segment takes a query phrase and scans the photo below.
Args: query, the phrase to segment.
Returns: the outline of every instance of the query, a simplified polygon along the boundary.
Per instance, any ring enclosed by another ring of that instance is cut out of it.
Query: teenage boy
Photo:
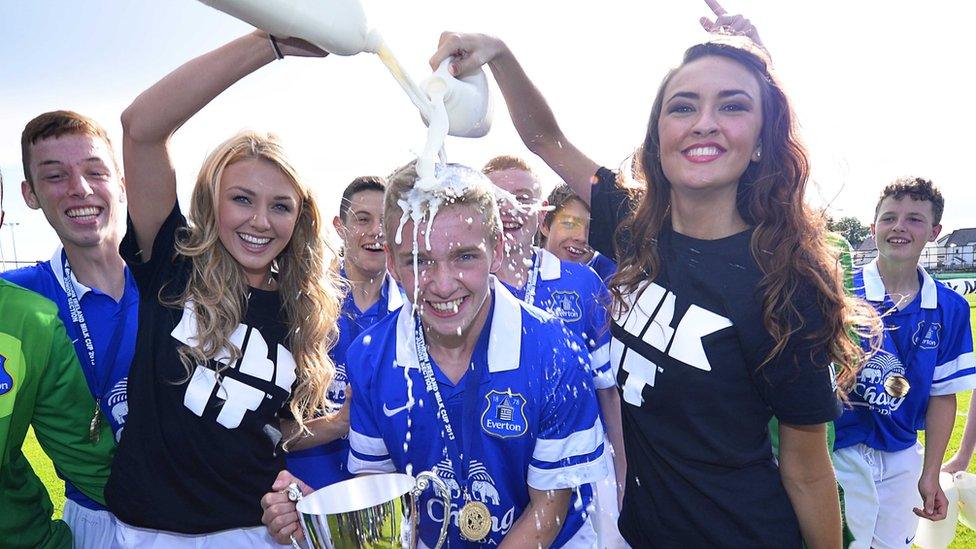
[[[597,485],[597,529],[605,546],[613,539],[619,542],[616,524],[625,481],[626,463],[624,454],[620,398],[610,366],[608,306],[611,300],[607,288],[598,275],[585,265],[561,260],[543,248],[532,246],[542,215],[536,213],[543,205],[540,181],[525,160],[511,156],[500,156],[490,160],[482,170],[501,192],[500,209],[505,241],[505,259],[496,276],[507,285],[515,296],[527,303],[546,310],[564,322],[566,328],[588,344],[592,359],[591,366],[603,421],[612,449],[613,470],[608,478]]]
[[[286,459],[288,470],[314,490],[352,477],[346,467],[348,455],[348,406],[342,406],[346,403],[348,380],[346,369],[346,356],[348,348],[363,331],[403,305],[403,298],[399,287],[386,268],[385,243],[382,226],[383,200],[386,185],[383,177],[365,176],[354,179],[343,191],[338,214],[333,220],[333,225],[342,241],[342,263],[339,274],[347,282],[349,290],[344,299],[339,324],[339,340],[330,353],[336,368],[336,374],[329,391],[329,399],[337,407],[345,426],[341,437],[317,446],[289,453]]]
[[[939,484],[939,471],[956,415],[956,393],[976,387],[976,370],[967,301],[944,285],[935,281],[917,262],[925,245],[939,237],[944,200],[931,181],[920,178],[902,178],[885,188],[878,202],[871,230],[877,242],[878,257],[855,274],[854,291],[875,306],[886,324],[881,347],[864,366],[849,400],[852,406],[836,421],[835,470],[845,495],[846,518],[856,540],[852,547],[908,547],[914,538],[919,516],[931,520],[945,519],[948,502]],[[917,440],[917,430],[926,430],[925,449]]]
[[[438,166],[438,180],[448,189],[433,195],[446,200],[433,217],[420,222],[420,250],[414,253],[414,221],[409,219],[402,228],[403,239],[394,245],[403,204],[416,204],[416,171],[410,166],[391,176],[384,206],[389,268],[403,285],[410,302],[362,334],[349,350],[349,375],[353,389],[349,465],[352,473],[434,471],[451,488],[452,505],[449,510],[427,493],[420,500],[419,536],[424,545],[433,547],[444,520],[450,520],[449,547],[465,547],[486,544],[508,547],[593,547],[597,542],[587,514],[588,498],[577,488],[606,476],[605,446],[585,346],[550,315],[517,299],[489,273],[500,268],[504,254],[501,225],[491,183],[482,174],[461,165]],[[297,533],[297,517],[282,493],[265,495],[265,522],[280,543]],[[283,472],[273,488],[279,491],[294,479]]]
[[[60,317],[74,345],[85,380],[94,400],[86,415],[95,431],[102,422],[110,426],[116,442],[122,434],[128,412],[126,393],[127,376],[134,351],[138,316],[138,288],[118,252],[125,212],[125,191],[112,146],[105,130],[92,119],[71,111],[55,111],[42,114],[28,122],[22,134],[21,145],[25,179],[20,187],[27,207],[41,210],[62,243],[50,260],[0,275],[8,280],[42,295],[55,303]],[[101,547],[113,543],[115,526],[114,516],[98,501],[90,497],[66,480],[64,518],[72,529],[76,547]]]
[[[33,427],[36,437],[62,477],[69,479],[74,489],[93,501],[104,502],[103,489],[107,480],[114,443],[107,423],[91,426],[90,419],[95,404],[55,304],[34,293],[0,278],[0,511],[0,546],[16,548],[67,548],[72,546],[72,533],[64,521],[52,521],[53,506],[45,487],[33,470],[22,448],[29,427]],[[0,175],[0,226],[3,218],[3,189]]]
[[[616,273],[616,264],[613,260],[590,247],[588,241],[590,217],[590,208],[567,184],[560,184],[552,190],[546,200],[550,209],[546,212],[539,229],[543,239],[543,247],[561,260],[585,264],[595,271],[605,283]]]

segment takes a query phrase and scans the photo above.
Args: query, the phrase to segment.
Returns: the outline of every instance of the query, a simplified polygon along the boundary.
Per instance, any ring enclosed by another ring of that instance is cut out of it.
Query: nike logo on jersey
[[[615,320],[610,348],[611,362],[616,370],[622,369],[629,374],[622,388],[624,401],[639,407],[643,402],[643,389],[654,386],[659,366],[625,344],[620,338],[638,339],[684,364],[705,371],[712,369],[704,349],[703,338],[733,325],[730,320],[692,303],[673,329],[676,295],[655,283],[650,283],[631,306],[623,323]]]
[[[387,417],[392,417],[398,414],[403,411],[408,410],[413,406],[414,402],[412,398],[405,404],[406,405],[391,409],[384,402],[383,409],[384,415]]]
[[[215,370],[203,365],[197,365],[187,386],[183,403],[191,412],[202,417],[213,396],[223,401],[216,419],[218,423],[231,430],[239,427],[247,412],[256,410],[271,395],[261,388],[250,385],[245,377],[238,378],[227,375],[224,367],[219,378]],[[277,367],[269,358],[267,343],[260,331],[240,323],[230,337],[230,343],[241,350],[242,356],[231,365],[229,352],[225,348],[215,357],[215,361],[250,377],[271,382],[288,392],[296,378],[296,365],[290,352],[281,345],[277,346]],[[188,345],[195,344],[196,324],[195,316],[189,304],[185,307],[183,317],[171,334],[174,338]]]

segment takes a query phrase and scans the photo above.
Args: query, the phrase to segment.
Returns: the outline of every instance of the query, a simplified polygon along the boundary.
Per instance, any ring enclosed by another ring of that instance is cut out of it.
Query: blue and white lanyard
[[[93,377],[96,370],[96,362],[94,346],[90,334],[72,279],[72,271],[66,256],[62,251],[62,278],[70,315],[73,323],[77,326],[88,354],[89,361]],[[93,416],[89,426],[89,438],[93,443],[98,442],[100,435],[100,409],[99,405],[102,395],[96,393]]]
[[[533,264],[528,274],[528,279],[525,290],[523,302],[530,305],[534,305],[534,298],[536,293],[537,283],[540,271],[542,259],[541,251],[533,254]]]
[[[470,486],[469,466],[474,454],[480,447],[480,434],[476,426],[472,429],[466,429],[464,440],[464,451],[458,448],[457,439],[434,373],[419,316],[414,315],[415,337],[418,360],[427,392],[433,395],[437,408],[437,416],[442,420],[444,427],[443,431],[446,436],[445,445],[448,453],[447,460],[457,479],[465,502],[470,501],[469,484]],[[475,365],[472,371],[465,376],[465,393],[461,419],[477,418],[474,410],[481,379],[481,369]],[[461,464],[460,475],[456,465]]]

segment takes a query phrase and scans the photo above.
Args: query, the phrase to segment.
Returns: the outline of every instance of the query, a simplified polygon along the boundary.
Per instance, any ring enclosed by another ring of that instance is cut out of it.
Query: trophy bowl
[[[450,509],[450,489],[431,472],[422,472],[416,478],[405,474],[391,473],[360,476],[328,486],[302,497],[290,490],[297,498],[296,510],[309,547],[316,549],[369,549],[416,548],[418,543],[417,532],[417,501],[420,494],[430,486],[445,503],[446,508]],[[440,547],[446,538],[449,522],[445,520],[435,549]]]

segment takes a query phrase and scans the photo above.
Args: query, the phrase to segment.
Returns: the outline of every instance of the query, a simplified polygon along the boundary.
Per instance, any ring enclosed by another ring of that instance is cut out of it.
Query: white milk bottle
[[[279,38],[297,37],[307,41],[333,54],[348,56],[357,54],[364,51],[376,53],[380,46],[380,37],[368,28],[365,13],[359,0],[199,0],[205,4],[242,20]]]
[[[961,470],[954,475],[954,483],[957,488],[959,496],[959,521],[971,529],[976,530],[976,475]]]
[[[914,544],[925,549],[946,549],[954,538],[959,512],[959,492],[954,483],[953,476],[948,473],[942,472],[939,477],[940,485],[948,500],[948,508],[947,517],[943,520],[934,522],[920,517]]]
[[[488,133],[491,126],[492,107],[486,74],[480,69],[474,73],[458,79],[450,74],[449,66],[453,58],[445,59],[435,72],[422,84],[422,88],[432,100],[441,94],[449,119],[449,135],[472,138],[481,137]],[[425,115],[425,122],[430,122]]]

